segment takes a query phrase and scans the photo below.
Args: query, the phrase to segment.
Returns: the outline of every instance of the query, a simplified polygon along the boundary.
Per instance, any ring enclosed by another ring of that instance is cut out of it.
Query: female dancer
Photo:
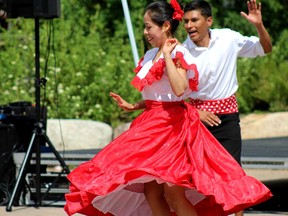
[[[180,45],[173,36],[182,18],[183,12],[176,0],[172,0],[170,4],[164,1],[154,2],[147,6],[144,17],[145,28],[144,33],[148,41],[154,48],[146,52],[135,71],[137,74],[131,84],[141,91],[145,104],[145,109],[133,122],[129,130],[125,132],[110,143],[91,160],[82,164],[69,174],[68,178],[71,183],[70,193],[66,195],[66,202],[65,209],[69,216],[77,212],[87,215],[148,216],[167,216],[173,214],[180,216],[194,216],[201,215],[210,216],[225,215],[268,199],[271,195],[269,190],[261,183],[253,178],[246,176],[243,170],[210,133],[200,121],[197,110],[184,102],[191,91],[197,90],[198,73],[192,57],[186,49]],[[117,95],[110,93],[119,103],[123,102]],[[243,194],[234,194],[239,191],[240,186]],[[135,110],[140,105],[131,105]]]

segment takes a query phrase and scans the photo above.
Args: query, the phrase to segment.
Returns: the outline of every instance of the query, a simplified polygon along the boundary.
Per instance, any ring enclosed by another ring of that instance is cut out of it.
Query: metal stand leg
[[[25,172],[26,166],[27,166],[29,161],[30,161],[32,155],[33,145],[36,136],[36,132],[34,131],[27,151],[24,158],[19,172],[18,175],[13,191],[7,206],[6,207],[6,211],[11,211],[12,206],[16,195],[19,191],[21,184],[19,183],[22,183],[24,179],[26,173]]]

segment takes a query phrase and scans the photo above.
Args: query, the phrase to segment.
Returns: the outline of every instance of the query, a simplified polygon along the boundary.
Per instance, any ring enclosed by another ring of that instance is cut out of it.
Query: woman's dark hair
[[[156,24],[161,27],[164,23],[165,21],[169,21],[171,25],[171,34],[173,35],[177,29],[177,28],[179,25],[179,20],[173,19],[172,19],[174,11],[174,10],[170,4],[164,1],[158,1],[150,4],[146,7],[145,12],[149,11],[147,12],[150,14],[152,21]]]
[[[195,10],[199,10],[201,11],[201,15],[205,17],[206,18],[211,17],[212,15],[212,11],[211,6],[207,1],[203,0],[195,0],[191,1],[192,2],[186,4],[184,8],[184,13],[188,12],[189,11]]]

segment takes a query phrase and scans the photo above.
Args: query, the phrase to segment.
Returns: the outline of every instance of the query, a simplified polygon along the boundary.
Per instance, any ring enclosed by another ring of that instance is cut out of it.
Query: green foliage
[[[92,119],[105,122],[114,125],[121,121],[131,121],[138,113],[126,113],[119,108],[109,95],[110,90],[118,93],[132,102],[140,101],[141,95],[129,84],[134,75],[133,70],[135,66],[132,60],[132,53],[127,35],[127,29],[124,21],[115,19],[111,21],[106,18],[112,5],[108,2],[106,6],[98,3],[91,5],[91,1],[62,1],[62,18],[51,21],[41,20],[40,26],[41,76],[45,76],[47,82],[45,89],[41,89],[43,101],[47,105],[49,118],[69,118]],[[33,19],[20,19],[9,20],[9,30],[3,32],[1,39],[2,44],[0,56],[2,69],[1,78],[6,81],[1,83],[1,88],[8,90],[0,98],[3,104],[15,101],[25,100],[34,102],[35,76],[34,24]],[[48,50],[50,50],[50,57],[48,62],[42,57],[47,55]],[[53,39],[53,43],[47,44],[48,39]],[[47,71],[44,64],[48,64]],[[77,16],[71,15],[77,12]],[[43,98],[44,92],[47,97]]]
[[[17,100],[29,100],[34,94],[34,80],[33,80],[35,68],[35,63],[33,54],[34,52],[34,46],[33,29],[30,24],[28,20],[18,21],[20,20],[16,20],[10,24],[9,34],[2,33],[1,36],[0,58],[1,64],[1,68],[0,79],[3,81],[0,83],[2,91],[1,98],[1,104],[5,104]],[[21,28],[19,26],[21,21]]]
[[[267,56],[254,59],[240,59],[238,62],[238,76],[239,86],[238,95],[240,110],[243,114],[249,112],[256,110],[284,111],[288,111],[288,88],[287,84],[288,76],[288,55],[286,51],[288,48],[288,30],[284,30],[280,36],[279,40],[273,48],[273,52],[267,55]]]
[[[247,35],[255,34],[255,29],[252,29],[244,18],[240,14],[241,11],[248,13],[247,6],[247,1],[241,1],[213,0],[206,0],[213,6],[214,27],[220,27],[218,28],[226,27],[231,28]],[[288,26],[285,22],[288,18],[288,12],[287,14],[288,4],[288,0],[257,0],[258,3],[261,2],[262,19],[265,26],[272,37],[273,41],[278,41],[279,37],[279,32],[283,32],[283,26]]]
[[[131,121],[140,112],[123,112],[109,95],[110,91],[120,94],[123,98],[132,103],[141,100],[141,94],[131,86],[130,82],[134,76],[133,70],[135,67],[129,38],[121,1],[115,0],[61,0],[61,17],[53,20],[40,20],[40,75],[48,81],[41,88],[41,100],[48,109],[48,118],[68,118],[91,119],[104,122],[115,126],[121,122]],[[287,41],[288,35],[287,30],[283,31],[282,26],[286,25],[287,15],[284,11],[288,7],[285,1],[280,4],[276,1],[262,0],[264,22],[270,20],[273,25],[268,23],[268,29],[272,34],[275,42],[273,52],[265,57],[253,59],[241,59],[238,64],[239,72],[239,97],[240,111],[246,113],[257,109],[257,100],[269,104],[271,111],[287,110],[287,86],[285,82],[288,78],[287,65],[288,58],[286,50],[288,49]],[[0,99],[2,105],[17,101],[30,101],[34,103],[35,97],[35,44],[34,19],[17,18],[8,20],[8,29],[2,29],[0,37],[1,85],[2,92]],[[236,1],[227,5],[227,1],[210,0],[214,7],[214,27],[229,27],[245,34],[256,34],[255,30],[240,15],[240,10],[246,10],[246,3]],[[143,36],[143,15],[145,6],[152,1],[144,0],[134,1],[130,0],[128,3],[139,56],[141,58],[147,48]],[[187,37],[180,23],[177,36],[181,42]]]
[[[127,36],[127,32],[125,22],[115,19],[110,25],[106,17],[112,5],[108,4],[106,9],[98,4],[94,6],[94,10],[90,8],[89,13],[85,12],[81,13],[81,20],[86,20],[86,24],[79,23],[80,29],[75,31],[74,28],[78,29],[78,26],[64,22],[60,22],[61,28],[67,30],[58,32],[63,41],[59,43],[57,53],[61,53],[58,60],[61,70],[61,74],[59,78],[59,86],[63,86],[60,97],[61,110],[60,115],[65,118],[71,118],[92,119],[109,123],[110,124],[115,124],[123,119],[127,121],[132,119],[137,113],[126,113],[121,110],[109,95],[109,91],[113,91],[132,101],[140,100],[140,93],[133,89],[129,83],[134,75],[133,71],[134,65],[131,56],[132,51]],[[51,103],[52,108],[54,103]]]

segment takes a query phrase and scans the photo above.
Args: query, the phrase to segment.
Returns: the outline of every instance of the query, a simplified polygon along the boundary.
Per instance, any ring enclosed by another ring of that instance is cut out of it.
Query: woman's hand
[[[175,38],[170,38],[172,39],[167,39],[165,42],[163,47],[162,50],[164,56],[167,55],[171,56],[170,55],[171,53],[174,49],[178,43],[178,40]]]
[[[135,109],[134,105],[129,103],[126,101],[119,95],[112,92],[110,92],[110,96],[117,102],[118,106],[125,110],[126,111],[131,111],[135,110]]]

